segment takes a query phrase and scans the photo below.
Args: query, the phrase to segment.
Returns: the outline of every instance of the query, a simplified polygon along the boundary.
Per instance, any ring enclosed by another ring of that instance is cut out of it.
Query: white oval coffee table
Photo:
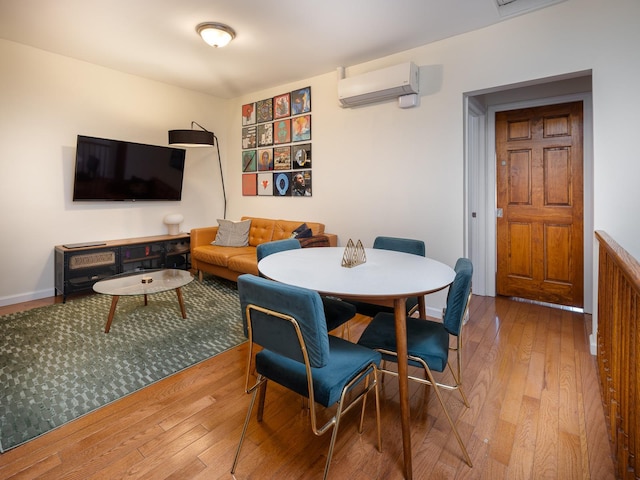
[[[182,318],[186,319],[186,315],[181,288],[193,280],[192,275],[187,270],[171,269],[163,269],[120,274],[97,282],[92,286],[95,292],[112,296],[112,301],[104,333],[109,333],[119,297],[123,296],[144,295],[144,306],[148,304],[147,295],[159,293],[174,289],[176,290]]]

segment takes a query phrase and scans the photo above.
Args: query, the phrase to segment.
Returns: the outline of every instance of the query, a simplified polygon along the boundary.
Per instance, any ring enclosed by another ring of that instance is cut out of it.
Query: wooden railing
[[[604,232],[598,230],[595,234],[599,244],[597,356],[603,401],[616,463],[616,477],[623,479],[640,479],[640,267],[640,263]]]

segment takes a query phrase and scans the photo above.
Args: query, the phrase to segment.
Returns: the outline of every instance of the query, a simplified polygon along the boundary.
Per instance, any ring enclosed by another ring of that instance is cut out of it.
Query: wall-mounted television
[[[73,197],[73,201],[144,201],[149,200],[180,201],[181,197],[186,151],[178,148],[150,145],[78,135],[77,142]]]

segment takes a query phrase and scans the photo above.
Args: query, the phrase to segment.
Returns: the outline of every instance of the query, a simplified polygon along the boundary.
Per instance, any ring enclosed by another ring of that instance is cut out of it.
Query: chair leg
[[[465,407],[469,408],[470,404],[469,406],[468,400],[460,380],[460,375],[456,374],[452,367],[448,364],[449,369],[454,379],[456,388],[459,391],[463,401]]]
[[[360,419],[360,421],[358,429],[358,433],[362,435],[363,429],[364,419],[367,400],[368,395],[363,396],[361,412]],[[364,385],[365,390],[368,389],[369,385],[369,376],[367,376],[365,380],[365,387]]]
[[[381,433],[380,410],[380,401],[378,377],[378,373],[377,369],[374,369],[374,379],[376,383],[374,390],[375,394],[376,421],[377,429],[378,451],[382,453]]]
[[[267,380],[265,379],[259,386],[257,390],[259,393],[259,398],[257,414],[257,418],[258,422],[262,422],[263,419],[264,407],[266,395]]]
[[[377,440],[377,445],[378,451],[382,452],[381,445],[381,437],[380,414],[379,386],[378,377],[378,372],[377,368],[373,371],[374,381],[374,390],[375,400],[376,418]],[[368,394],[363,397],[363,406],[362,406],[360,422],[358,432],[361,434],[363,431],[363,427],[365,415],[366,402],[368,397]],[[367,377],[365,385],[365,389],[367,389],[369,385],[369,375]]]
[[[234,474],[237,466],[241,450],[246,434],[252,411],[255,403],[256,397],[258,393],[258,388],[253,393],[247,413],[243,427],[239,443],[236,452],[234,460],[231,471],[232,474]]]
[[[340,422],[344,400],[344,394],[343,397],[338,404],[338,409],[335,418],[335,424],[334,424],[328,453],[324,471],[323,480],[327,479],[336,440]]]
[[[432,385],[434,391],[442,407],[446,417],[463,452],[464,457],[467,464],[471,467],[473,466],[465,446],[450,415],[449,414],[445,404],[444,400],[441,395],[440,389],[434,379],[430,369],[426,368],[425,370],[427,374]]]

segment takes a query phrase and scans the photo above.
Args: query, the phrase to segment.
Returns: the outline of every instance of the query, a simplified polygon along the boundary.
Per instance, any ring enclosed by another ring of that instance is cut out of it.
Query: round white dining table
[[[398,360],[398,374],[405,475],[405,479],[412,479],[412,462],[410,432],[406,329],[406,301],[408,297],[419,297],[420,317],[426,317],[424,295],[444,289],[452,283],[456,274],[450,266],[430,258],[399,252],[380,249],[365,249],[366,262],[352,267],[342,267],[342,259],[345,251],[344,247],[323,247],[288,250],[272,254],[259,261],[258,268],[262,275],[276,281],[317,291],[321,294],[385,305],[394,307]]]

